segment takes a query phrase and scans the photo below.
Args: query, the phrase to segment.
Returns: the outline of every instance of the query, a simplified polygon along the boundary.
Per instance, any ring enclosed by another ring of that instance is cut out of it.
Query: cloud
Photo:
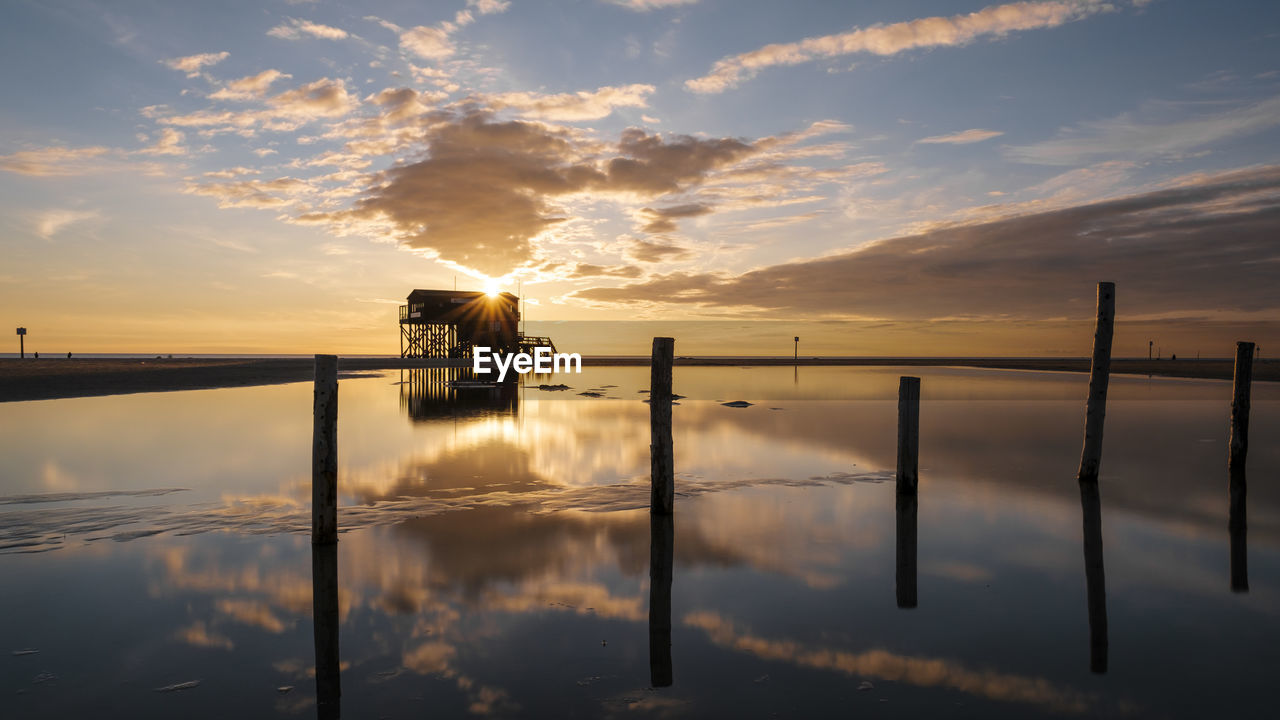
[[[510,2],[506,0],[467,0],[467,8],[473,8],[482,15],[501,13],[510,8]]]
[[[1074,165],[1101,156],[1111,159],[1141,157],[1179,156],[1220,141],[1256,133],[1280,125],[1280,96],[1256,103],[1194,118],[1167,122],[1144,122],[1128,114],[1105,120],[1083,123],[1076,128],[1063,130],[1053,139],[1029,145],[1013,147],[1008,150],[1010,158],[1021,162],[1051,165]],[[1153,105],[1152,110],[1170,107],[1166,105]]]
[[[738,139],[651,135],[637,128],[624,131],[615,145],[609,146],[582,138],[563,128],[527,121],[496,121],[490,112],[474,111],[459,115],[439,114],[425,137],[428,158],[385,170],[349,210],[303,213],[294,222],[328,224],[339,232],[361,232],[396,237],[405,247],[426,251],[446,262],[497,277],[536,259],[535,239],[572,218],[557,202],[558,198],[590,192],[607,199],[652,198],[697,188],[717,171],[758,151],[749,143]],[[665,241],[637,242],[633,254],[652,262],[686,255],[688,250]]]
[[[545,120],[569,122],[600,119],[609,116],[617,107],[646,107],[647,97],[655,91],[655,86],[644,84],[632,84],[618,87],[605,86],[593,91],[582,91],[549,95],[529,92],[513,92],[494,95],[487,98],[494,109],[513,109],[527,117]]]
[[[37,235],[43,239],[50,240],[61,231],[74,224],[100,217],[98,211],[83,211],[64,209],[53,209],[41,213],[37,216],[34,229]]]
[[[626,255],[637,262],[650,263],[672,262],[689,258],[693,253],[689,248],[682,246],[667,238],[655,238],[653,239],[634,239],[629,242],[625,251]]]
[[[308,184],[296,178],[283,177],[270,180],[243,180],[221,183],[190,183],[183,189],[186,193],[213,197],[219,200],[219,208],[277,208],[292,204],[294,200],[293,196],[306,192],[309,188]]]
[[[229,52],[223,52],[199,54],[160,61],[170,68],[184,72],[190,77],[198,77],[203,67],[217,64],[229,57]]]
[[[175,634],[176,638],[196,647],[214,648],[227,650],[231,650],[235,647],[230,639],[209,630],[202,621],[196,621],[191,626],[180,629]]]
[[[352,100],[342,79],[324,78],[281,93],[268,100],[279,114],[300,118],[337,117],[346,113],[353,108]]]
[[[230,81],[225,87],[208,96],[212,99],[244,100],[262,97],[276,80],[289,78],[293,76],[274,69],[268,69],[259,73]]]
[[[1057,210],[952,227],[881,241],[831,256],[764,267],[738,275],[676,272],[616,288],[592,288],[574,295],[588,301],[619,304],[680,304],[703,308],[736,309],[777,316],[842,317],[923,320],[951,317],[1024,318],[1091,316],[1096,281],[1117,281],[1120,311],[1128,316],[1167,313],[1248,313],[1280,310],[1280,284],[1273,282],[1280,257],[1274,238],[1280,230],[1280,164],[1208,176],[1196,176],[1156,191]]]
[[[646,207],[641,209],[640,215],[647,220],[642,230],[647,233],[665,233],[674,232],[678,229],[675,220],[683,218],[697,217],[711,213],[714,209],[709,205],[702,203],[689,203],[663,208],[654,208]]]
[[[454,54],[455,48],[446,29],[423,26],[417,26],[400,34],[400,46],[425,59],[438,60],[446,58]]]
[[[913,49],[963,45],[983,37],[1001,37],[1011,32],[1054,27],[1112,9],[1112,5],[1101,0],[1057,0],[1049,2],[1018,2],[984,8],[976,12],[948,17],[937,16],[890,24],[858,28],[843,33],[808,38],[798,42],[767,45],[754,51],[726,57],[716,62],[707,75],[686,81],[685,88],[698,93],[718,93],[734,87],[768,67],[796,65],[820,59],[860,53],[888,56]]]
[[[632,265],[606,266],[586,263],[576,263],[564,270],[563,276],[570,279],[578,279],[590,277],[610,277],[633,278],[639,277],[642,273],[639,267]]]
[[[172,128],[160,128],[159,136],[153,144],[138,151],[139,154],[152,155],[187,155],[187,150],[182,144],[185,137],[183,133]]]
[[[67,176],[97,171],[98,165],[89,161],[105,156],[113,151],[109,148],[98,146],[79,148],[51,147],[19,151],[8,155],[0,156],[0,170],[31,176]]]
[[[984,141],[1005,134],[1001,131],[987,130],[976,128],[949,134],[928,137],[915,141],[920,144],[970,144]]]
[[[657,9],[668,7],[693,4],[699,0],[602,0],[605,2],[638,12],[646,12]]]
[[[289,18],[288,22],[274,27],[267,31],[267,35],[278,38],[292,40],[300,39],[305,35],[325,39],[344,39],[348,37],[348,33],[343,29],[294,18]]]

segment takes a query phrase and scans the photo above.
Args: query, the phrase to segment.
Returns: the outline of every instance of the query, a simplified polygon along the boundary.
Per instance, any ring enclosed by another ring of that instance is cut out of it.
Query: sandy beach
[[[306,381],[313,377],[313,360],[309,358],[259,359],[142,359],[47,358],[41,359],[0,359],[0,402],[262,385]],[[1088,358],[799,358],[713,358],[677,357],[676,366],[951,366],[1034,371],[1089,372]],[[1114,359],[1112,373],[1173,377],[1230,380],[1234,368],[1230,359],[1178,360]],[[341,358],[339,371],[346,373],[399,369],[464,366],[468,363],[457,361],[387,358]],[[583,364],[598,366],[647,365],[648,357],[587,357]],[[1254,362],[1255,381],[1280,381],[1280,362],[1267,360]]]

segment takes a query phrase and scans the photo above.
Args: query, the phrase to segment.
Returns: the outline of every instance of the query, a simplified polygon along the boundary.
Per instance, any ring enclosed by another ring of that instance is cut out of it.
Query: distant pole
[[[793,362],[798,365],[798,348],[799,336],[794,336],[794,351]]]
[[[1255,344],[1251,342],[1238,342],[1237,346],[1234,370],[1229,449],[1229,469],[1234,470],[1243,470],[1247,456],[1252,370]]]
[[[312,544],[327,544],[337,542],[337,435],[336,428],[338,395],[337,355],[315,355],[313,428],[312,489]]]
[[[1148,357],[1149,362],[1152,358],[1153,348],[1153,341],[1149,340]]]
[[[674,339],[667,337],[654,337],[652,347],[650,396],[651,444],[651,514],[672,515],[674,503],[674,479],[672,437],[672,370],[674,355]]]
[[[898,409],[898,446],[896,479],[898,493],[916,493],[918,483],[919,406],[920,394],[920,378],[904,376],[900,378]]]
[[[16,327],[16,333],[20,341],[20,359],[25,359],[25,336],[27,332],[26,327]]]
[[[1084,443],[1078,475],[1078,480],[1097,481],[1099,474],[1106,401],[1108,388],[1115,309],[1115,285],[1111,282],[1100,282],[1098,286],[1097,313],[1086,413],[1086,425]]]

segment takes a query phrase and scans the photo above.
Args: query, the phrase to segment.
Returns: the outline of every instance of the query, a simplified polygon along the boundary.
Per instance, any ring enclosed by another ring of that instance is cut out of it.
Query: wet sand
[[[309,358],[266,359],[140,359],[47,358],[41,359],[0,359],[0,402],[262,385],[306,381],[313,378],[313,360]],[[723,357],[707,358],[677,357],[676,366],[952,366],[1015,370],[1089,372],[1088,358],[802,358],[795,362],[790,358]],[[1207,379],[1231,379],[1233,371],[1232,359],[1179,360],[1113,359],[1112,373]],[[429,360],[390,358],[341,358],[339,368],[342,373],[470,365],[468,361]],[[606,366],[646,365],[648,357],[585,357],[585,365]],[[1280,381],[1280,361],[1262,360],[1254,362],[1255,381]]]

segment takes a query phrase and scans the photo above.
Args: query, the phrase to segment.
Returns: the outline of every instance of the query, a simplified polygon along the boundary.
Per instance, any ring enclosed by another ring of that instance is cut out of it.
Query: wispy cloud
[[[602,0],[609,4],[615,5],[639,12],[646,12],[657,9],[675,6],[695,4],[699,0]]]
[[[184,72],[189,77],[198,77],[203,67],[217,64],[229,57],[229,52],[224,51],[215,53],[205,53],[169,59],[160,61],[170,68]]]
[[[267,31],[267,35],[281,39],[296,40],[308,36],[317,38],[338,40],[348,38],[348,32],[336,27],[321,24],[301,19],[289,18],[287,22],[276,26]]]
[[[970,144],[984,141],[1004,134],[1003,131],[986,130],[975,128],[953,133],[923,138],[915,142],[922,144]]]
[[[856,28],[842,33],[808,38],[798,42],[773,44],[749,52],[723,58],[715,63],[707,75],[686,81],[685,88],[698,93],[718,93],[734,87],[768,67],[800,64],[820,59],[860,53],[888,56],[914,49],[963,45],[984,37],[999,37],[1018,31],[1055,27],[1113,9],[1115,5],[1101,0],[1056,0],[1049,2],[1018,2],[984,8],[976,12],[948,17],[937,16],[884,25]]]
[[[43,239],[51,240],[59,233],[74,224],[99,218],[100,214],[96,211],[88,211],[65,209],[53,209],[41,213],[37,216],[34,226],[36,234]]]
[[[646,108],[647,97],[655,91],[655,86],[644,84],[633,84],[614,87],[602,87],[593,91],[582,91],[549,95],[529,92],[513,92],[494,95],[489,98],[491,105],[496,109],[513,109],[527,117],[556,121],[570,122],[601,119],[608,116],[618,107]]]
[[[1055,138],[1034,144],[1012,147],[1008,151],[1011,158],[1022,162],[1051,165],[1075,165],[1101,157],[1114,159],[1177,156],[1210,146],[1214,143],[1263,131],[1280,125],[1280,96],[1255,103],[1187,119],[1162,122],[1140,120],[1131,113],[1109,119],[1082,123],[1076,127],[1060,131]]]

